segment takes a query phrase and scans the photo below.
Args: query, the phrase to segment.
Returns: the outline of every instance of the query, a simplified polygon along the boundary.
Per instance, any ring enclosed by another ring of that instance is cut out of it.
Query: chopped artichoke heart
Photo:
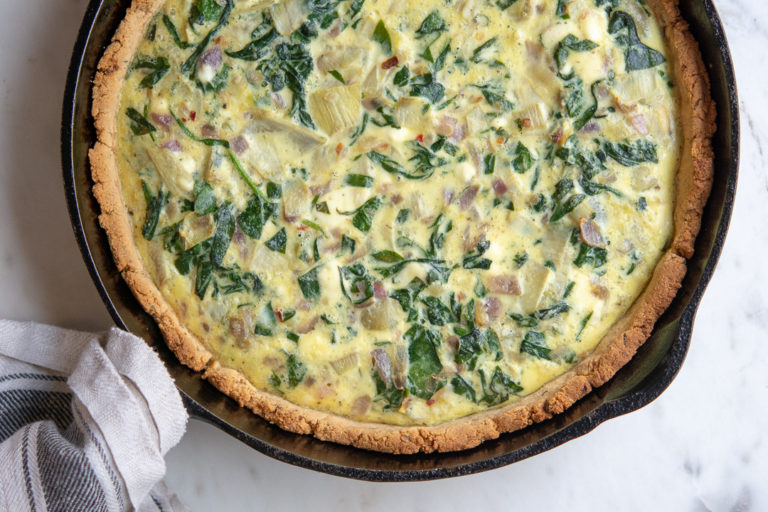
[[[361,106],[360,101],[361,97],[359,85],[351,85],[347,86],[340,86],[314,91],[309,98],[309,110],[313,119],[326,134],[331,135],[356,125],[359,119]]]
[[[362,47],[353,47],[343,46],[341,47],[332,47],[318,57],[317,62],[318,69],[325,73],[332,71],[341,71],[347,68],[355,65],[365,67],[369,53],[368,50]]]
[[[180,227],[179,232],[184,242],[185,249],[189,249],[204,241],[213,235],[215,230],[215,224],[213,215],[209,214],[199,217],[190,211],[183,219]]]
[[[174,194],[178,196],[187,197],[191,194],[194,186],[194,174],[196,167],[196,161],[187,153],[174,153],[173,151],[150,144],[146,150],[148,156],[152,162],[166,187]]]
[[[289,36],[302,25],[310,12],[307,0],[283,0],[272,6],[271,10],[275,28],[282,36]]]
[[[248,144],[248,149],[241,155],[241,160],[245,162],[263,177],[271,181],[282,182],[285,178],[285,170],[289,167],[298,165],[307,153],[324,143],[325,139],[313,132],[289,122],[264,117],[253,120],[243,134]]]
[[[422,123],[425,117],[423,113],[426,103],[418,98],[408,97],[403,97],[398,100],[394,110],[394,117],[400,127],[414,127]]]
[[[522,109],[515,114],[516,118],[521,120],[522,124],[526,129],[539,130],[547,128],[549,114],[546,105],[542,102],[538,102]]]

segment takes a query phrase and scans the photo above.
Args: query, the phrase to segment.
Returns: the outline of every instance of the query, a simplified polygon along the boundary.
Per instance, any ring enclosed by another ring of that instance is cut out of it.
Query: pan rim
[[[568,425],[532,443],[503,454],[476,461],[429,469],[373,469],[348,466],[315,459],[275,445],[249,434],[206,408],[183,389],[176,385],[191,416],[207,422],[270,457],[294,465],[333,475],[369,481],[410,481],[439,479],[481,472],[507,465],[549,450],[589,432],[605,421],[641,408],[657,398],[673,381],[681,367],[689,346],[696,312],[704,292],[710,281],[722,251],[732,212],[739,166],[739,122],[738,99],[731,55],[720,18],[711,0],[703,0],[704,8],[719,46],[728,92],[728,109],[731,121],[730,162],[721,216],[710,252],[697,283],[678,321],[677,331],[667,354],[658,364],[668,363],[661,378],[656,378],[650,386],[606,401]],[[86,266],[101,298],[117,326],[128,330],[106,288],[88,242],[78,199],[74,165],[75,123],[77,108],[77,90],[83,78],[85,56],[94,43],[91,38],[96,20],[107,0],[90,0],[75,44],[67,76],[62,112],[61,141],[61,154],[64,186],[68,210],[76,239]]]

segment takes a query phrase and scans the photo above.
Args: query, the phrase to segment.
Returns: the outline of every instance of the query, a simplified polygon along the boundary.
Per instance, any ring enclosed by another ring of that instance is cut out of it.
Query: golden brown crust
[[[121,89],[130,63],[143,36],[145,27],[163,4],[163,0],[134,0],[112,41],[99,63],[94,81],[92,112],[97,133],[97,142],[89,153],[94,184],[93,193],[101,207],[100,224],[106,232],[118,270],[144,309],[151,314],[158,324],[168,344],[182,363],[197,371],[204,369],[212,355],[182,324],[162,296],[144,267],[134,242],[130,220],[122,199],[115,150],[117,128],[116,117],[119,106]]]
[[[664,29],[669,48],[670,68],[675,72],[680,101],[682,148],[676,186],[673,240],[659,262],[647,287],[623,318],[615,324],[591,354],[569,371],[536,391],[512,404],[434,426],[396,426],[361,422],[295,405],[282,398],[257,389],[240,372],[220,365],[202,343],[183,326],[144,268],[133,240],[130,218],[122,200],[115,153],[115,146],[120,93],[128,67],[150,19],[165,0],[135,0],[100,62],[93,89],[93,113],[99,141],[89,153],[94,183],[93,192],[101,207],[100,223],[107,233],[118,269],[140,303],[156,320],[168,344],[182,363],[197,371],[205,370],[203,376],[217,388],[257,414],[287,430],[302,434],[311,434],[320,439],[389,453],[443,452],[467,449],[507,432],[515,431],[564,411],[595,388],[605,383],[630,360],[652,332],[655,323],[672,301],[686,272],[685,259],[691,257],[702,214],[712,184],[713,154],[710,140],[715,128],[715,109],[709,93],[709,81],[696,43],[679,13],[676,2],[668,0],[646,0]]]
[[[648,0],[648,5],[655,13],[665,33],[669,48],[670,67],[676,74],[676,84],[678,84],[682,125],[683,146],[677,183],[677,200],[674,215],[675,230],[671,250],[687,259],[693,255],[695,237],[699,231],[703,209],[710,192],[713,176],[713,154],[711,138],[715,131],[716,108],[710,94],[710,82],[698,46],[685,21],[679,13],[677,1],[663,0]]]

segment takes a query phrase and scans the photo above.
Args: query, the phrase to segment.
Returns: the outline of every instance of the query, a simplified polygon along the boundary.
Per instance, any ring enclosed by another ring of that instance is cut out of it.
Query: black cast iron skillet
[[[700,234],[681,289],[668,311],[660,318],[650,338],[631,361],[610,382],[594,391],[563,414],[515,433],[505,434],[474,449],[454,453],[405,456],[388,455],[320,441],[312,437],[291,434],[264,421],[216,390],[196,373],[181,365],[166,346],[154,321],[139,305],[115,268],[105,234],[98,225],[99,207],[90,192],[91,184],[87,152],[96,140],[90,110],[90,89],[97,63],[131,0],[92,0],[87,9],[73,53],[65,93],[62,124],[62,158],[65,189],[72,225],[87,267],[101,297],[117,325],[142,337],[159,352],[176,383],[192,417],[209,422],[264,454],[291,464],[335,475],[373,481],[406,481],[436,479],[474,473],[510,464],[550,449],[589,432],[605,420],[639,409],[658,397],[669,385],[681,367],[689,346],[696,309],[713,272],[723,245],[731,214],[738,172],[739,126],[737,95],[731,58],[721,22],[711,0],[680,0],[680,8],[699,44],[710,75],[713,97],[717,104],[717,132],[714,137],[715,161],[714,186],[705,210]]]

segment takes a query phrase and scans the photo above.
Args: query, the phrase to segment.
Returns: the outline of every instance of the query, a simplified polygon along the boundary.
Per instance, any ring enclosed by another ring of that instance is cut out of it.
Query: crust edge
[[[686,259],[691,257],[713,178],[713,152],[710,140],[715,130],[715,107],[709,93],[709,81],[697,44],[680,14],[676,1],[647,0],[665,32],[678,86],[681,118],[689,120],[681,125],[682,147],[676,185],[673,240],[659,262],[648,285],[626,314],[613,326],[590,355],[570,370],[533,393],[512,404],[437,425],[404,427],[361,422],[295,405],[282,398],[257,389],[239,372],[221,365],[196,337],[183,326],[150,278],[133,243],[130,221],[122,201],[115,154],[116,119],[121,89],[127,69],[149,21],[163,4],[163,0],[134,0],[99,64],[94,82],[92,111],[97,132],[97,141],[89,154],[94,185],[93,192],[101,208],[100,223],[107,234],[118,270],[144,309],[153,316],[171,349],[182,363],[196,371],[204,371],[203,376],[217,388],[260,416],[286,430],[360,448],[397,454],[456,451],[472,448],[485,441],[547,419],[564,411],[595,388],[604,384],[629,361],[650,335],[656,322],[676,295],[686,271]]]

